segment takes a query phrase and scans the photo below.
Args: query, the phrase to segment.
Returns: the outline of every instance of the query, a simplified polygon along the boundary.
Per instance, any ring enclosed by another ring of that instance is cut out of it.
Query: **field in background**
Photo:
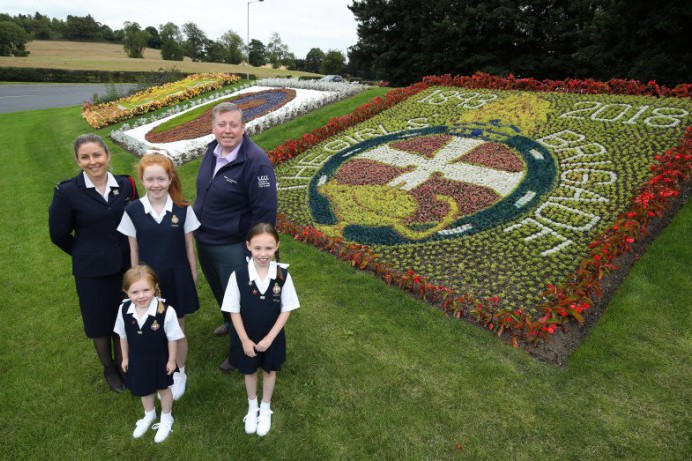
[[[160,50],[148,48],[144,50],[144,59],[138,59],[128,58],[122,45],[101,43],[63,41],[37,41],[27,42],[27,48],[30,53],[29,57],[10,57],[0,56],[0,67],[30,67],[75,70],[132,71],[156,71],[162,68],[169,68],[173,66],[183,72],[190,73],[235,73],[244,74],[248,72],[255,75],[259,78],[291,75],[295,77],[306,75],[317,75],[306,72],[217,63],[201,62],[192,62],[187,56],[184,61],[166,61],[161,58]]]

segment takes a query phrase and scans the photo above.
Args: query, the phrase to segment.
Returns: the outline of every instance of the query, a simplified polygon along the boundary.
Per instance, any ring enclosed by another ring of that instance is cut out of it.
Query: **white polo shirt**
[[[160,224],[167,213],[173,211],[173,201],[169,194],[167,197],[166,203],[160,215],[154,210],[146,195],[140,199],[143,206],[145,214],[150,214],[155,221]],[[126,211],[124,212],[117,230],[126,236],[136,238],[136,229],[131,219]],[[201,224],[195,214],[191,206],[186,206],[186,216],[184,228],[184,233],[188,233],[192,232],[201,226]]]
[[[240,294],[236,278],[235,270],[230,276],[226,291],[222,303],[221,310],[230,313],[240,313]],[[270,262],[267,279],[261,280],[251,258],[248,262],[248,272],[250,282],[254,281],[261,294],[265,294],[270,284],[271,280],[276,279],[277,269],[277,265],[287,269],[288,264],[278,264],[274,261]],[[288,312],[297,309],[300,305],[290,273],[288,274],[281,290],[281,312]]]
[[[169,342],[184,338],[185,336],[178,322],[175,310],[172,306],[168,306],[166,311],[164,323],[164,331]],[[126,314],[132,314],[136,320],[140,330],[149,317],[155,317],[158,306],[159,297],[154,296],[142,318],[138,316],[134,302],[132,302],[126,312]],[[122,307],[122,303],[119,308],[118,313],[113,331],[120,336],[121,339],[127,339],[123,316],[120,314]],[[161,299],[162,303],[166,300]]]

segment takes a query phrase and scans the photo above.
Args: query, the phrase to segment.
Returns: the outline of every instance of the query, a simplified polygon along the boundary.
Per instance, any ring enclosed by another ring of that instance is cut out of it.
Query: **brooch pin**
[[[156,320],[154,320],[151,326],[151,328],[153,331],[157,331],[160,327],[160,326]]]
[[[281,287],[277,284],[275,284],[272,290],[273,294],[275,295],[279,295],[281,292]]]
[[[252,291],[253,295],[257,295],[258,293],[258,292],[256,289]]]
[[[114,191],[113,189],[113,195],[115,196],[119,195],[119,190],[115,189]]]
[[[179,218],[174,214],[175,215],[172,215],[171,221],[173,224],[177,224],[179,222]]]

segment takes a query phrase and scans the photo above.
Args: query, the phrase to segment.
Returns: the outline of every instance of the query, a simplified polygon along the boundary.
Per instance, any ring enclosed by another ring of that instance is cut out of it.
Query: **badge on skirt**
[[[280,295],[281,291],[281,287],[277,284],[279,283],[275,283],[273,288],[272,291],[274,295],[275,296],[276,296]]]
[[[151,328],[153,331],[157,331],[160,327],[160,324],[155,320],[154,320],[151,326]]]

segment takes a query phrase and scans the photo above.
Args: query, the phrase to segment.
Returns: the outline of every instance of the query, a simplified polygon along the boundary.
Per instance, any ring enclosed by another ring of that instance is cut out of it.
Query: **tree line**
[[[145,47],[160,50],[162,59],[172,61],[182,61],[186,56],[195,61],[239,64],[249,59],[249,64],[256,67],[271,64],[273,68],[284,67],[288,69],[327,74],[339,74],[345,72],[345,56],[338,50],[323,51],[319,48],[312,48],[303,59],[297,59],[277,33],[273,33],[266,45],[259,40],[253,38],[248,45],[237,32],[229,30],[217,40],[210,39],[202,29],[191,21],[179,26],[171,22],[157,26],[142,27],[136,22],[126,21],[121,29],[114,30],[98,22],[90,14],[83,17],[68,15],[66,20],[50,18],[37,12],[33,16],[21,14],[16,16],[0,13],[0,56],[27,56],[25,45],[29,40],[64,40],[106,42],[121,44],[130,58],[142,58]]]
[[[614,78],[629,78],[646,82],[653,80],[670,85],[692,81],[692,50],[689,37],[692,24],[692,3],[688,0],[544,0],[441,0],[426,2],[410,0],[355,0],[349,7],[356,17],[358,33],[358,43],[348,50],[349,64],[357,74],[365,78],[390,80],[395,86],[412,83],[427,75],[452,73],[467,75],[480,71],[496,74],[532,77],[541,79],[588,78],[607,80]]]

